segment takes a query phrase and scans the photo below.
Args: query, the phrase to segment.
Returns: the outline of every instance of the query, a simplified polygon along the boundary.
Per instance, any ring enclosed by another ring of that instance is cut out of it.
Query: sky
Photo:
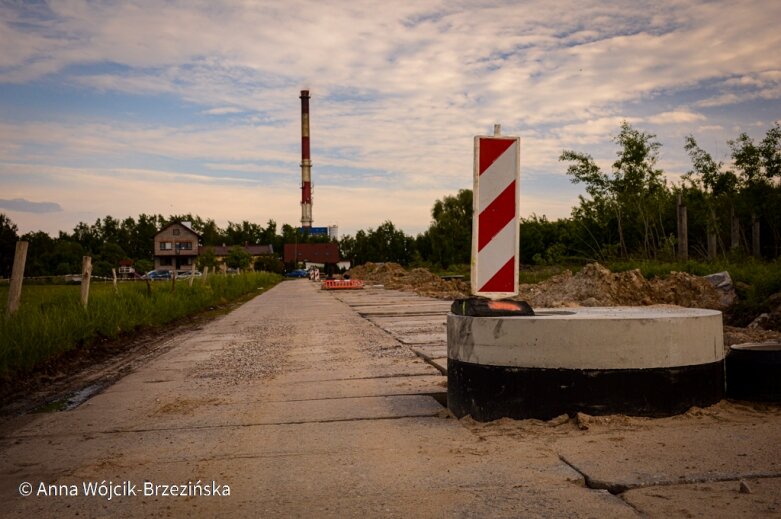
[[[413,236],[429,227],[434,200],[472,186],[474,136],[492,133],[494,123],[502,124],[502,134],[521,137],[521,214],[566,218],[584,190],[570,182],[559,156],[565,148],[589,153],[608,170],[617,150],[612,141],[623,119],[662,142],[660,165],[673,183],[691,167],[682,145],[689,133],[718,160],[728,160],[728,141],[743,132],[760,139],[781,116],[781,1],[639,1],[595,2],[586,0],[498,1],[176,1],[0,1],[0,209],[24,232],[42,230],[51,234],[109,215],[118,218],[148,214],[196,214],[225,226],[229,222],[300,224],[300,89],[310,89],[314,226],[339,225],[340,235],[377,226],[388,220]]]

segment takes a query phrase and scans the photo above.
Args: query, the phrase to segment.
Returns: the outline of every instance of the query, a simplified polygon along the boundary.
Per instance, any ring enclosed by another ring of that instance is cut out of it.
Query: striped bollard
[[[497,124],[494,136],[475,136],[474,170],[473,227],[471,277],[471,288],[474,295],[497,299],[513,296],[518,293],[519,248],[519,186],[520,164],[520,138],[499,136]]]

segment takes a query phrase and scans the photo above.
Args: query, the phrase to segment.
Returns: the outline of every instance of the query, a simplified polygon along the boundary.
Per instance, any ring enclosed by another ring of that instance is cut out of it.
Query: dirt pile
[[[414,292],[420,295],[445,299],[452,299],[469,296],[469,284],[459,280],[445,280],[423,268],[417,268],[407,271],[399,264],[390,262],[376,264],[370,262],[353,268],[349,272],[352,278],[364,280],[368,284],[381,284],[386,288]]]
[[[575,275],[568,271],[537,284],[521,285],[519,299],[528,301],[533,308],[548,307],[643,305],[666,304],[723,310],[720,293],[707,279],[675,271],[663,279],[646,279],[638,269],[615,274],[597,262],[586,266]]]

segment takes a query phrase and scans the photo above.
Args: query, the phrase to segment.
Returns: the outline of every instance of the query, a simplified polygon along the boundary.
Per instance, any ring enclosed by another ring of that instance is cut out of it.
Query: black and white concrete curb
[[[448,314],[448,407],[458,417],[469,415],[482,422],[504,417],[548,419],[566,413],[608,414],[613,413],[647,416],[662,416],[680,413],[692,406],[708,406],[724,397],[724,351],[721,313],[717,311],[671,307],[611,307],[562,310],[538,309],[532,317],[473,317]]]

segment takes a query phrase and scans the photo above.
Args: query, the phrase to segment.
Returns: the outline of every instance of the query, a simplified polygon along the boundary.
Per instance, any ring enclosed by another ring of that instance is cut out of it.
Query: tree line
[[[616,159],[605,172],[588,153],[564,149],[559,158],[572,182],[584,185],[586,196],[580,196],[569,218],[552,220],[535,215],[520,220],[520,260],[526,264],[548,264],[629,258],[673,260],[680,245],[677,236],[678,205],[687,207],[689,250],[693,257],[715,259],[719,257],[736,259],[749,255],[772,260],[781,256],[781,128],[777,122],[759,142],[744,133],[726,143],[730,151],[727,162],[717,160],[689,134],[683,145],[691,160],[691,168],[677,184],[669,183],[659,165],[661,145],[655,136],[624,122],[613,140],[617,148]],[[328,242],[326,237],[310,236],[287,224],[278,227],[273,219],[264,226],[246,221],[222,228],[213,220],[191,215],[144,215],[118,220],[108,216],[92,224],[80,223],[71,233],[61,232],[54,238],[43,232],[28,233],[20,238],[30,242],[26,276],[79,273],[82,255],[93,255],[96,273],[108,272],[123,258],[135,259],[138,270],[152,266],[154,233],[171,221],[190,221],[205,246],[257,244],[271,244],[276,254],[281,255],[285,243]],[[390,221],[339,239],[340,255],[354,264],[385,261],[438,268],[469,264],[471,255],[472,191],[465,189],[433,202],[429,228],[416,236],[407,235]],[[9,276],[17,226],[0,213],[0,276]]]
[[[128,259],[133,260],[137,272],[145,272],[153,268],[154,250],[154,236],[160,229],[172,222],[190,222],[194,231],[201,235],[201,244],[208,248],[222,245],[271,244],[275,253],[281,255],[285,243],[304,243],[328,241],[327,237],[307,235],[298,229],[286,224],[279,228],[274,220],[269,220],[265,226],[247,221],[239,223],[230,222],[225,228],[219,227],[213,219],[204,219],[197,215],[187,214],[165,216],[141,214],[136,218],[130,217],[120,220],[108,215],[92,224],[81,222],[70,232],[61,231],[55,238],[42,231],[32,232],[19,236],[17,226],[5,215],[0,212],[0,277],[8,277],[11,270],[16,240],[25,240],[29,242],[25,275],[31,277],[81,273],[82,257],[88,255],[93,257],[93,274],[101,276],[110,275],[112,268],[116,268],[121,260]]]

